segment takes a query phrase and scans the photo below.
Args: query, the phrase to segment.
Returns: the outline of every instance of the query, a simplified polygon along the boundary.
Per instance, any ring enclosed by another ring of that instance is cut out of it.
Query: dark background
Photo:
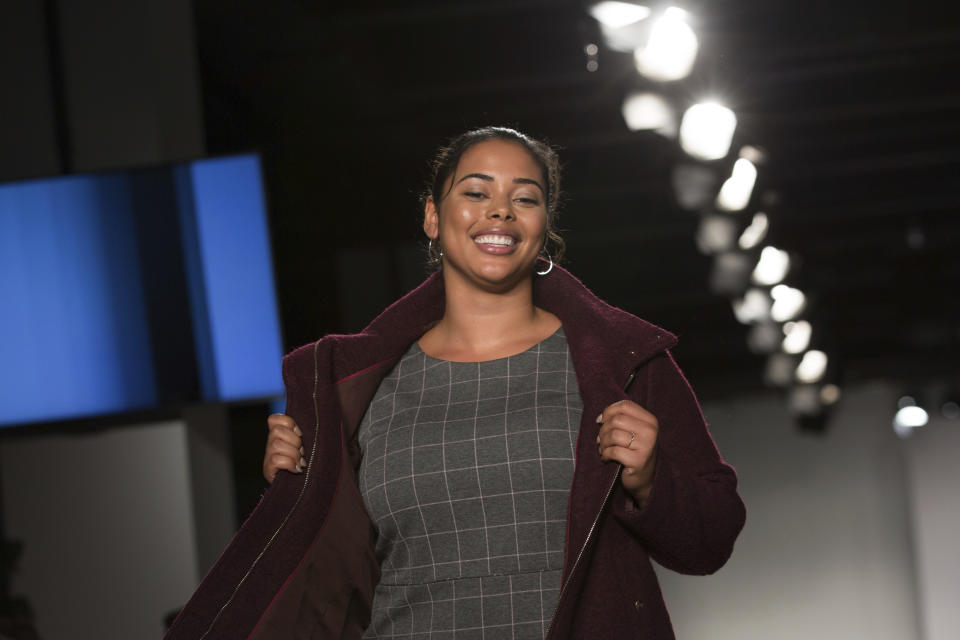
[[[734,320],[729,300],[708,291],[711,258],[698,253],[693,239],[699,215],[676,206],[669,173],[684,157],[674,139],[628,131],[620,114],[623,97],[635,89],[660,88],[640,78],[629,55],[608,50],[581,1],[361,2],[347,6],[286,0],[271,2],[198,0],[195,10],[207,144],[211,154],[257,148],[265,157],[285,342],[291,348],[329,331],[355,330],[422,277],[419,193],[435,146],[467,128],[491,124],[513,126],[557,145],[566,169],[561,223],[569,246],[566,265],[600,296],[681,336],[677,357],[703,398],[759,390],[765,358],[747,351],[745,327]],[[955,380],[960,353],[960,191],[955,184],[960,155],[960,24],[954,3],[734,2],[687,2],[701,46],[694,75],[662,89],[681,109],[707,96],[721,98],[740,118],[731,156],[743,143],[761,146],[767,153],[749,214],[761,208],[771,216],[770,243],[790,251],[800,264],[787,281],[809,294],[815,344],[830,355],[834,380],[842,385],[884,377],[911,386],[933,379]],[[598,71],[588,72],[584,45],[599,43]]]

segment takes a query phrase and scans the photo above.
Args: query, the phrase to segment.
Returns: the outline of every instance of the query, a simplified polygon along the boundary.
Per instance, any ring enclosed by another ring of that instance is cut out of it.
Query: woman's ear
[[[438,233],[438,228],[439,224],[438,213],[435,203],[432,196],[428,196],[425,201],[423,229],[428,238],[432,240],[436,240]]]

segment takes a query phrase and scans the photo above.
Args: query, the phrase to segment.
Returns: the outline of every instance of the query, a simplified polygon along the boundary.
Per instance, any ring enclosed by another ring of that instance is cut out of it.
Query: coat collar
[[[605,370],[614,362],[622,371],[605,373],[628,374],[633,368],[676,343],[675,335],[603,301],[566,270],[555,266],[549,275],[534,278],[534,304],[560,317],[579,375],[591,378],[603,362]],[[402,356],[409,346],[442,317],[444,306],[443,272],[438,271],[427,278],[421,285],[392,304],[358,334],[328,336],[334,343],[333,379],[339,380],[365,368]]]

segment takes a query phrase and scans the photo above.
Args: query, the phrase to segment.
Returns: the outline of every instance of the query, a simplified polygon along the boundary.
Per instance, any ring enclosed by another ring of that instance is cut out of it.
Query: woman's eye
[[[516,199],[519,203],[530,206],[535,206],[539,204],[539,200],[535,198],[529,197],[520,197]]]
[[[485,194],[480,192],[465,192],[464,195],[469,198],[477,199],[485,197]]]

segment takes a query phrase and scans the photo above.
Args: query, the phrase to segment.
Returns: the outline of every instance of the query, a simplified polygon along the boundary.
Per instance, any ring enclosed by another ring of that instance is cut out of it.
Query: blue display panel
[[[281,395],[280,361],[282,352],[259,163],[255,156],[238,156],[128,172],[62,177],[0,185],[0,426],[64,420],[199,401],[224,401]]]
[[[192,203],[183,203],[180,209],[190,287],[190,297],[194,302],[194,328],[204,398],[208,400],[233,400],[282,393],[283,388],[279,366],[282,350],[274,289],[274,279],[258,157],[246,156],[199,161],[179,170],[177,183],[180,197],[192,197]]]

